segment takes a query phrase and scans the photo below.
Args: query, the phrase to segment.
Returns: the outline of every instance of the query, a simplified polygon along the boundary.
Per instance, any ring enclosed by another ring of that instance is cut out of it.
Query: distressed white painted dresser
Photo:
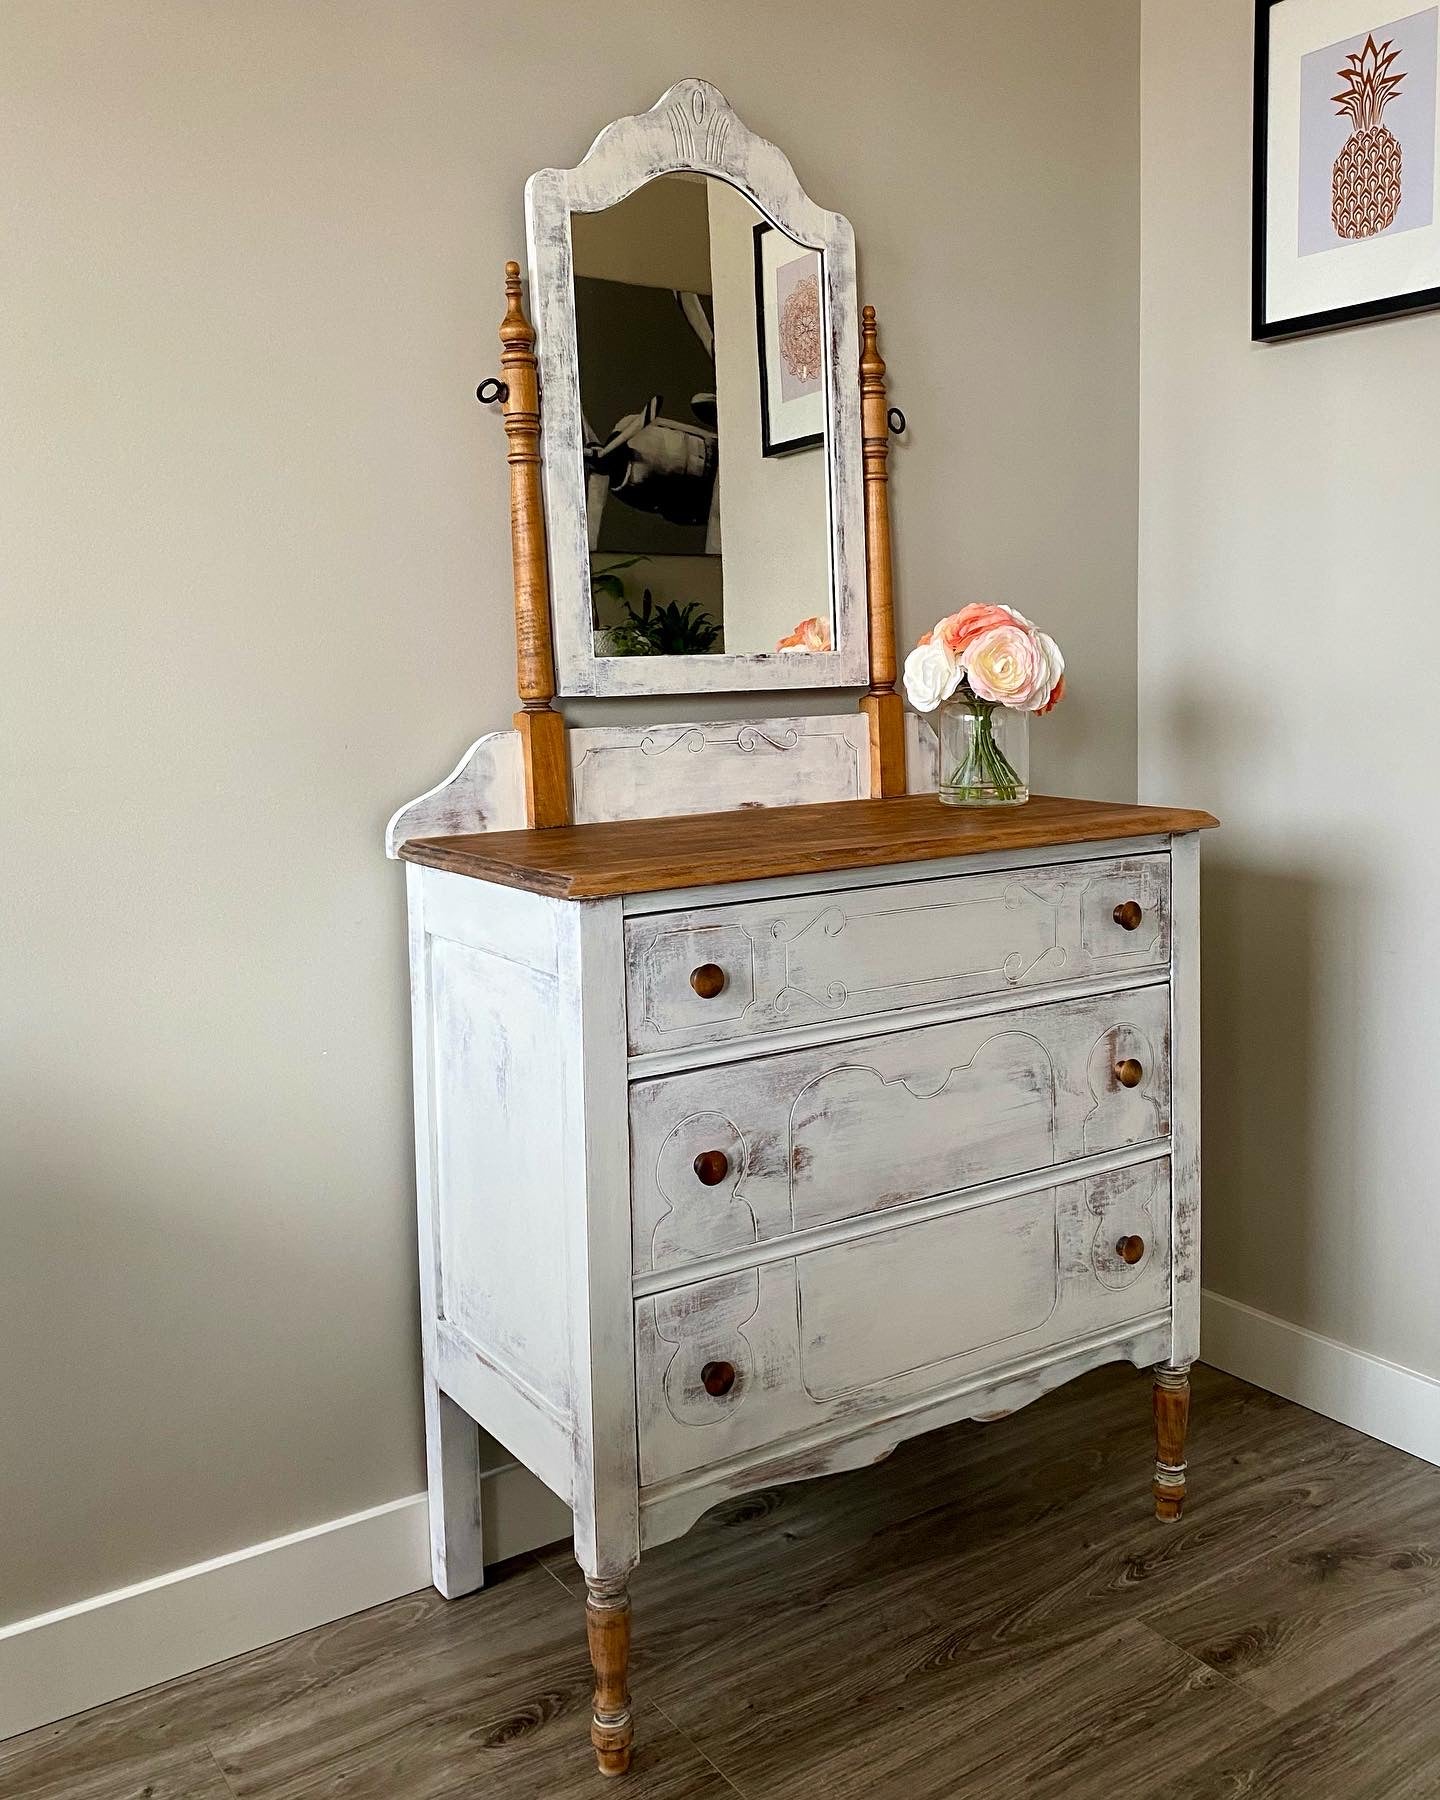
[[[1105,1360],[1157,1366],[1159,1514],[1176,1517],[1183,1497],[1186,1372],[1198,1345],[1198,839],[1206,815],[1055,800],[967,816],[918,797],[406,841],[409,868],[426,1345],[437,1579],[456,1592],[479,1579],[473,1425],[478,1419],[571,1506],[598,1630],[625,1622],[625,1583],[642,1549],[682,1533],[710,1505],[735,1492],[879,1460],[907,1436],[961,1419],[1012,1409]],[[597,1748],[623,1762],[631,1738],[622,1659],[616,1703],[598,1709]]]
[[[447,780],[394,815],[386,848],[407,863],[425,1400],[434,1582],[450,1596],[482,1585],[478,1423],[571,1507],[596,1679],[591,1734],[602,1773],[623,1774],[631,1758],[628,1579],[644,1547],[675,1537],[726,1495],[880,1460],[907,1436],[1010,1409],[1109,1359],[1155,1367],[1156,1512],[1180,1514],[1189,1380],[1199,1327],[1199,837],[1206,813],[1053,799],[975,809],[940,803],[935,740],[897,695],[886,458],[893,429],[873,309],[857,307],[852,227],[805,196],[781,151],[750,133],[714,87],[687,79],[645,113],[607,126],[578,167],[536,174],[526,189],[532,333],[517,263],[507,265],[501,368],[479,391],[503,406],[509,457],[519,710],[512,731],[480,738]],[[554,699],[864,687],[858,709],[717,723],[569,725]]]

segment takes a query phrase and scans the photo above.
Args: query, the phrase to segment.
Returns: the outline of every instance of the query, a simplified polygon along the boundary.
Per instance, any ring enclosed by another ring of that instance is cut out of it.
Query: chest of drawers
[[[868,802],[714,821],[662,821],[408,842],[426,1383],[436,1581],[456,1593],[480,1580],[472,1421],[479,1421],[570,1505],[588,1590],[600,1766],[618,1773],[630,1756],[627,1580],[643,1549],[679,1534],[717,1500],[755,1487],[880,1460],[903,1438],[956,1420],[1008,1411],[1107,1359],[1156,1367],[1156,1511],[1173,1519],[1183,1503],[1186,1372],[1198,1346],[1198,828],[1206,816],[1041,800],[980,830],[922,798],[890,803],[879,838],[865,836]]]

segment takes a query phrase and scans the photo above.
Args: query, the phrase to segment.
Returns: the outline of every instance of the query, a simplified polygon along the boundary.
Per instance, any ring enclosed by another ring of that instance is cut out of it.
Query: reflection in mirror
[[[727,182],[701,174],[677,173],[657,178],[608,210],[572,215],[575,304],[595,655],[605,656],[829,651],[834,639],[827,474],[822,253],[792,241]]]

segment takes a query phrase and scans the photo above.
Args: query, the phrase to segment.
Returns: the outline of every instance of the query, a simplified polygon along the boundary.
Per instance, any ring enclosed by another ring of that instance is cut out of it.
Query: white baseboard
[[[427,1499],[423,1492],[256,1545],[0,1628],[0,1740],[429,1586]],[[482,1491],[487,1561],[498,1561],[569,1535],[570,1510],[513,1462],[485,1474]]]
[[[1202,1296],[1201,1356],[1205,1362],[1434,1464],[1440,1465],[1440,1380],[1325,1337],[1207,1290]]]
[[[417,1494],[0,1628],[0,1739],[188,1673],[430,1585],[425,1495]],[[1206,1362],[1440,1466],[1440,1380],[1335,1342],[1217,1294],[1203,1295],[1202,1354]],[[506,1464],[483,1477],[487,1561],[501,1560],[569,1535],[569,1509],[518,1465]]]

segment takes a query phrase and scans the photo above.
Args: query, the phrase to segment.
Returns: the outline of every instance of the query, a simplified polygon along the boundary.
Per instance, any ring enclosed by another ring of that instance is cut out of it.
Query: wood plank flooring
[[[1132,1370],[1103,1369],[1002,1422],[961,1426],[905,1445],[880,1467],[762,1492],[717,1509],[686,1537],[647,1556],[634,1582],[637,1757],[627,1781],[602,1782],[590,1756],[582,1581],[565,1547],[501,1567],[484,1593],[450,1605],[427,1591],[0,1745],[0,1796],[12,1800],[556,1800],[601,1794],[638,1800],[1046,1800],[1226,1800],[1262,1796],[1333,1800],[1440,1800],[1440,1471],[1214,1371],[1196,1370],[1189,1508],[1179,1526],[1159,1526],[1149,1514],[1149,1380]]]

